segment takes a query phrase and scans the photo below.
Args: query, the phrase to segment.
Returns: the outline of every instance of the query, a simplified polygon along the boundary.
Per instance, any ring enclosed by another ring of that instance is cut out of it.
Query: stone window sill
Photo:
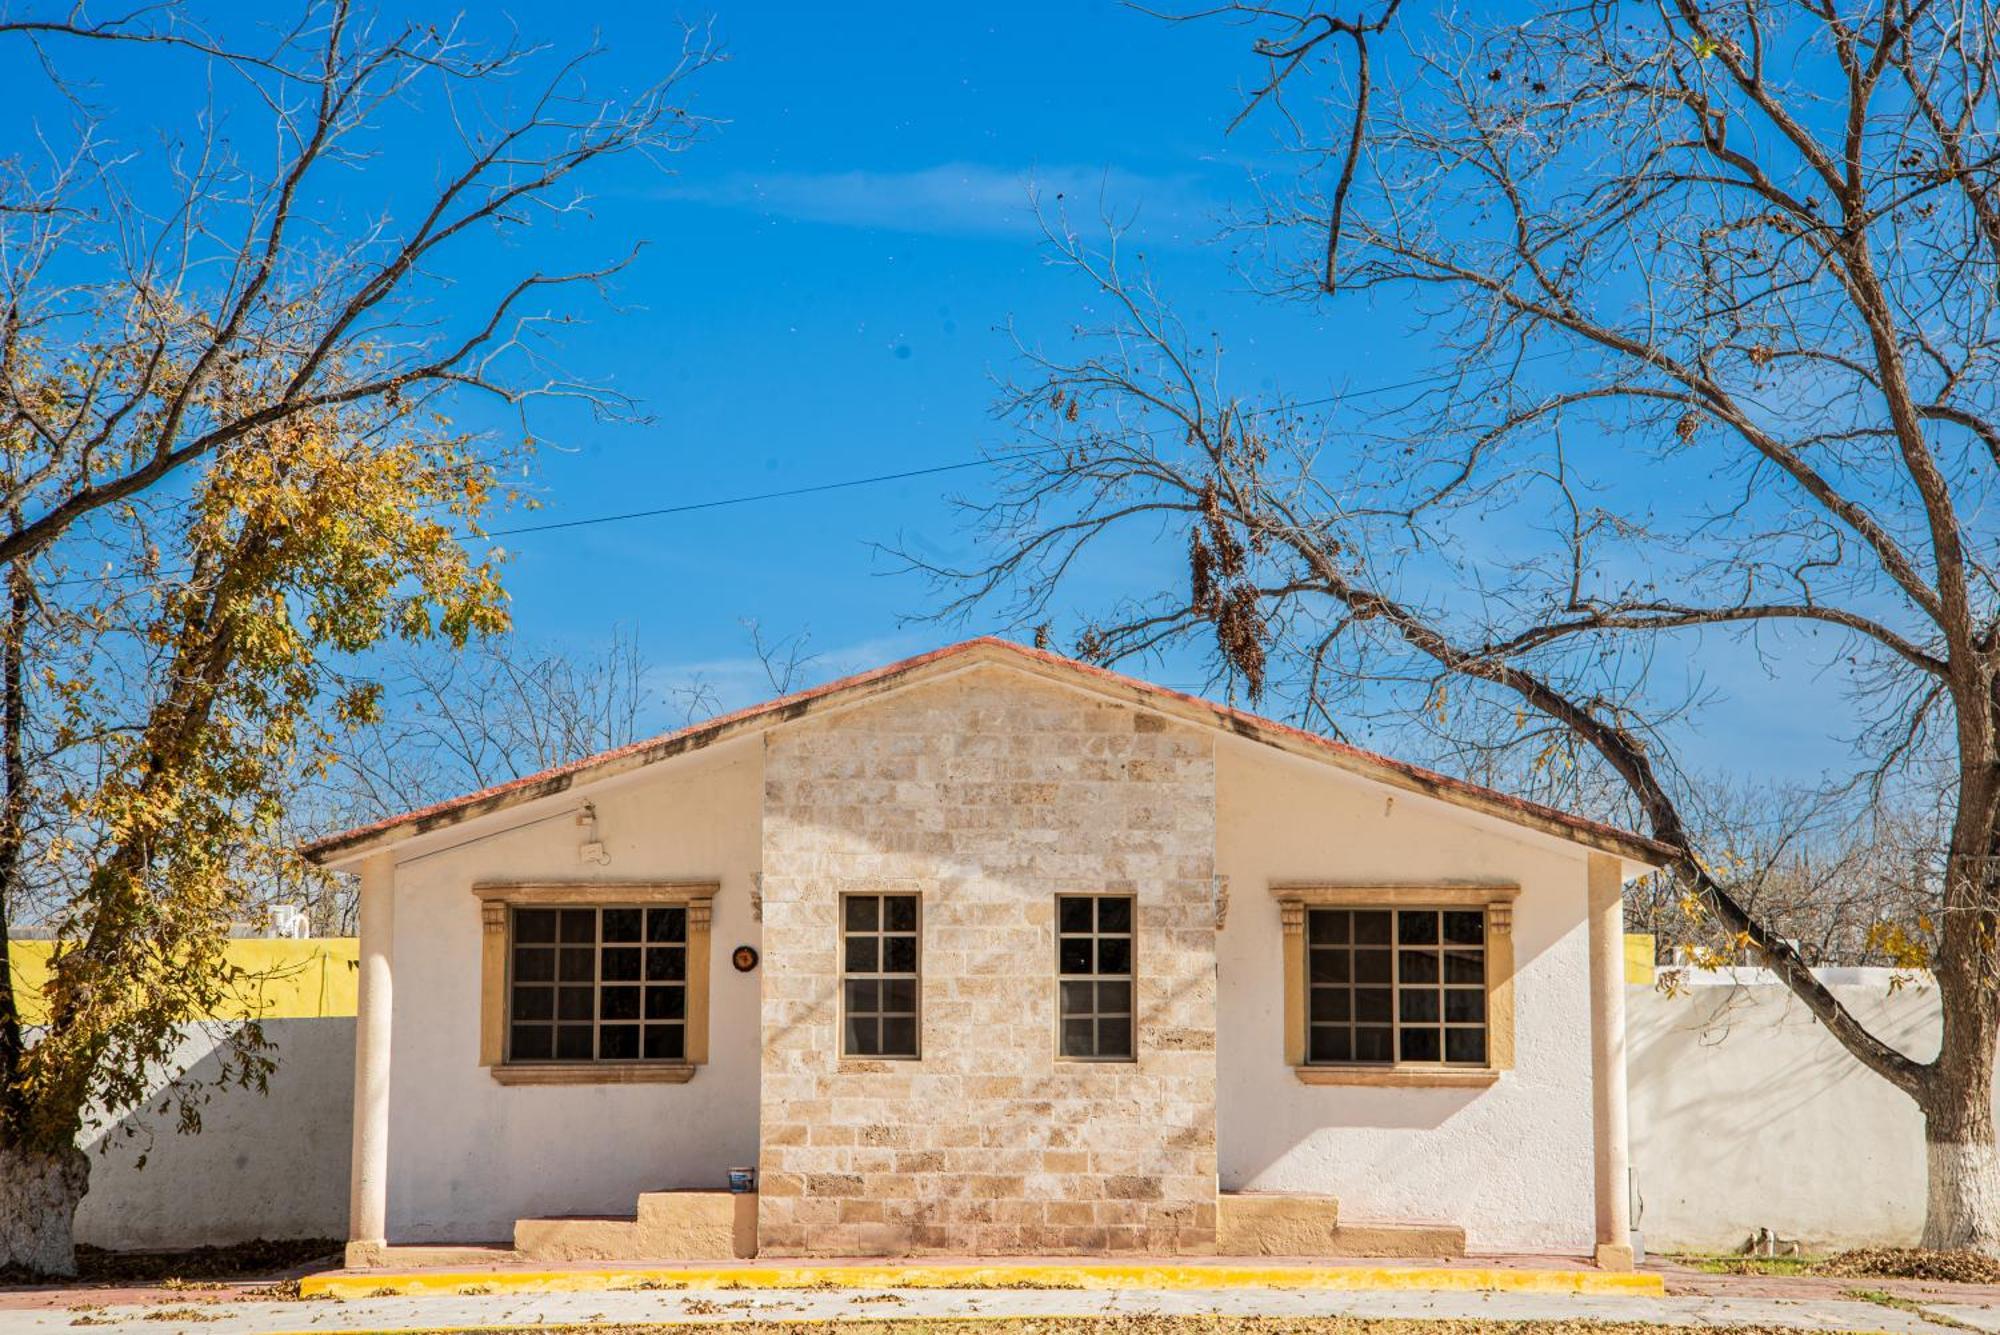
[[[501,1085],[591,1085],[657,1083],[687,1083],[697,1070],[689,1063],[656,1062],[558,1062],[503,1064],[489,1067],[492,1078]]]
[[[1058,1054],[1053,1060],[1056,1068],[1134,1067],[1139,1064],[1138,1056],[1108,1057],[1089,1057],[1067,1056]]]
[[[1294,1066],[1297,1079],[1307,1085],[1393,1087],[1406,1088],[1480,1088],[1496,1084],[1500,1071],[1490,1068],[1327,1066]]]

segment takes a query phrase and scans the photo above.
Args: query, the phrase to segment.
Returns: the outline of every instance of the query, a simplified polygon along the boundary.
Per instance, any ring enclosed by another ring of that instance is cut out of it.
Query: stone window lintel
[[[1420,908],[1491,907],[1496,904],[1512,905],[1521,892],[1517,882],[1439,881],[1422,882],[1337,883],[1319,882],[1271,882],[1270,893],[1282,904],[1290,900],[1314,907],[1392,908],[1403,907]]]

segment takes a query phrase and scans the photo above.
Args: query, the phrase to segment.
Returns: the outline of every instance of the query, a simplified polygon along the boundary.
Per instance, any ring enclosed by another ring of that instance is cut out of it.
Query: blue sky
[[[1281,164],[1264,125],[1224,134],[1251,69],[1242,30],[1164,22],[1108,0],[981,6],[720,1],[709,12],[727,58],[688,90],[714,129],[662,174],[630,164],[594,178],[589,221],[534,241],[536,264],[592,263],[647,243],[615,288],[616,305],[563,334],[563,362],[632,396],[653,419],[642,426],[561,413],[548,420],[533,486],[543,508],[494,520],[498,529],[689,505],[968,462],[1009,437],[992,415],[996,378],[1017,366],[1008,327],[1030,341],[1061,343],[1092,300],[1077,277],[1049,265],[1030,206],[1030,188],[1063,201],[1089,228],[1101,210],[1123,221],[1192,332],[1224,331],[1236,388],[1310,398],[1399,382],[1421,364],[1399,316],[1349,296],[1330,312],[1250,294],[1219,235],[1221,211],[1248,195],[1252,173]],[[980,496],[985,472],[968,468],[898,482],[508,538],[508,582],[521,635],[589,651],[621,628],[635,636],[666,687],[699,672],[731,706],[760,696],[742,621],[753,617],[775,636],[808,633],[826,677],[993,628],[908,623],[936,607],[936,595],[875,548],[893,542],[944,557],[967,554],[970,540],[948,495]],[[605,92],[643,87],[674,59],[680,35],[671,11],[656,5],[531,2],[476,10],[471,30],[574,49],[596,35],[611,52],[591,77]],[[1701,760],[1723,769],[1753,760],[1805,773],[1826,762],[1829,744],[1812,712],[1789,708],[1810,685],[1726,662],[1703,679],[1730,697],[1704,736]],[[163,124],[194,107],[199,89],[146,84],[145,66],[110,56],[99,75],[130,116]],[[1106,565],[1069,587],[1072,612],[1122,585],[1158,586],[1150,571]],[[1158,674],[1171,685],[1197,685],[1196,665],[1167,663]],[[1128,561],[1184,560],[1140,547],[1122,549]]]
[[[652,239],[619,291],[638,308],[597,320],[579,339],[590,367],[641,399],[658,420],[648,428],[580,426],[541,460],[542,521],[721,498],[959,462],[1007,438],[990,414],[995,378],[1012,365],[1009,321],[1026,337],[1060,341],[1091,294],[1046,263],[1029,200],[1031,186],[1093,220],[1101,207],[1128,221],[1195,328],[1223,321],[1246,358],[1271,343],[1296,345],[1287,380],[1301,394],[1327,385],[1323,320],[1251,299],[1213,238],[1218,211],[1255,164],[1256,136],[1232,144],[1221,131],[1237,105],[1232,45],[1213,30],[1170,25],[1113,4],[837,7],[722,4],[715,25],[731,59],[700,79],[698,108],[724,122],[700,147],[674,161],[675,176],[602,192],[595,228]],[[728,664],[743,657],[746,615],[779,634],[807,628],[832,669],[872,663],[959,632],[899,620],[932,608],[932,595],[870,545],[899,539],[938,554],[967,550],[946,492],[981,490],[979,469],[891,484],[518,540],[511,581],[520,629],[530,637],[593,637],[617,620],[636,626],[649,655],[667,664]],[[671,35],[650,5],[595,12],[620,69],[637,73]],[[1340,383],[1361,384],[1396,361],[1340,338]],[[519,8],[526,32],[574,34],[560,6]]]
[[[1101,209],[1127,222],[1191,331],[1223,330],[1238,384],[1308,397],[1400,381],[1416,366],[1394,318],[1350,297],[1334,314],[1252,296],[1219,237],[1221,210],[1248,194],[1253,173],[1282,166],[1267,126],[1224,133],[1250,68],[1240,30],[1162,22],[1121,4],[1077,1],[1003,6],[720,4],[714,22],[731,59],[702,78],[698,106],[727,123],[675,164],[676,176],[599,202],[600,225],[654,239],[623,288],[641,306],[590,331],[590,355],[659,417],[652,428],[586,428],[542,459],[546,519],[737,496],[967,460],[1008,437],[991,415],[995,378],[1015,365],[1007,325],[1029,340],[1061,341],[1094,295],[1047,260],[1028,201],[1031,184],[1091,221]],[[628,623],[668,677],[699,670],[742,702],[759,694],[739,620],[753,616],[776,634],[808,629],[829,675],[923,649],[962,632],[904,620],[934,607],[934,594],[872,548],[898,539],[939,555],[965,554],[968,540],[948,493],[981,494],[980,469],[892,484],[520,539],[511,579],[520,629],[528,636],[586,640]],[[1786,756],[1805,774],[1826,761],[1825,737],[1780,705],[1803,688],[1753,669],[1709,673],[1733,697],[1706,749],[1719,766]],[[597,12],[604,41],[629,61],[669,39],[654,7],[625,6]],[[519,9],[528,32],[568,32],[559,6]],[[1130,573],[1105,568],[1070,587],[1074,607]],[[1199,683],[1191,662],[1161,669],[1173,685]]]

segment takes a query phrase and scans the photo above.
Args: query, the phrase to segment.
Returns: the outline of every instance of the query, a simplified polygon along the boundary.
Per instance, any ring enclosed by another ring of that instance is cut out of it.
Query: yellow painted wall
[[[239,1003],[214,1019],[331,1017],[352,1016],[356,1013],[358,942],[354,937],[297,939],[233,939],[226,946],[226,958],[246,975],[240,989]],[[44,940],[11,941],[8,956],[20,992],[23,1022],[34,1025],[47,1018],[41,992],[47,981],[54,942]],[[1656,978],[1655,941],[1649,933],[1627,933],[1625,939],[1625,971],[1628,984],[1652,986]]]
[[[352,1016],[356,1013],[358,943],[355,938],[314,939],[233,939],[226,945],[225,958],[244,974],[234,1003],[210,1018],[230,1020]],[[42,992],[49,976],[49,962],[55,943],[44,939],[9,942],[9,960],[16,982],[24,1024],[42,1024],[47,1014]]]
[[[1655,938],[1650,933],[1626,933],[1624,943],[1626,983],[1653,987],[1656,980]]]
[[[356,937],[299,939],[233,939],[225,947],[228,960],[245,973],[238,1004],[217,1017],[222,1019],[330,1017],[353,1016],[356,1012],[358,945]],[[54,943],[46,940],[11,941],[8,955],[18,986],[24,1022],[33,1025],[47,1018],[41,994],[49,973],[48,962]],[[1625,968],[1627,984],[1653,986],[1656,980],[1655,940],[1649,933],[1628,933],[1625,937]]]

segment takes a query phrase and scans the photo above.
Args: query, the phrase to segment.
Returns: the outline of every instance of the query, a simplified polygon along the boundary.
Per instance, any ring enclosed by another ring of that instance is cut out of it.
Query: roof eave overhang
[[[826,712],[852,707],[906,686],[984,663],[996,663],[1203,727],[1213,728],[1396,788],[1485,815],[1654,870],[1676,856],[1667,844],[1360,750],[1206,700],[1008,642],[985,638],[942,649],[505,785],[315,841],[302,849],[308,860],[331,869],[346,866],[411,839],[482,818]]]
[[[899,688],[950,653],[946,649],[725,716],[558,769],[308,843],[301,851],[310,862],[331,868],[349,864],[395,844],[564,793],[576,787],[626,774],[819,713],[827,708],[852,706]]]

